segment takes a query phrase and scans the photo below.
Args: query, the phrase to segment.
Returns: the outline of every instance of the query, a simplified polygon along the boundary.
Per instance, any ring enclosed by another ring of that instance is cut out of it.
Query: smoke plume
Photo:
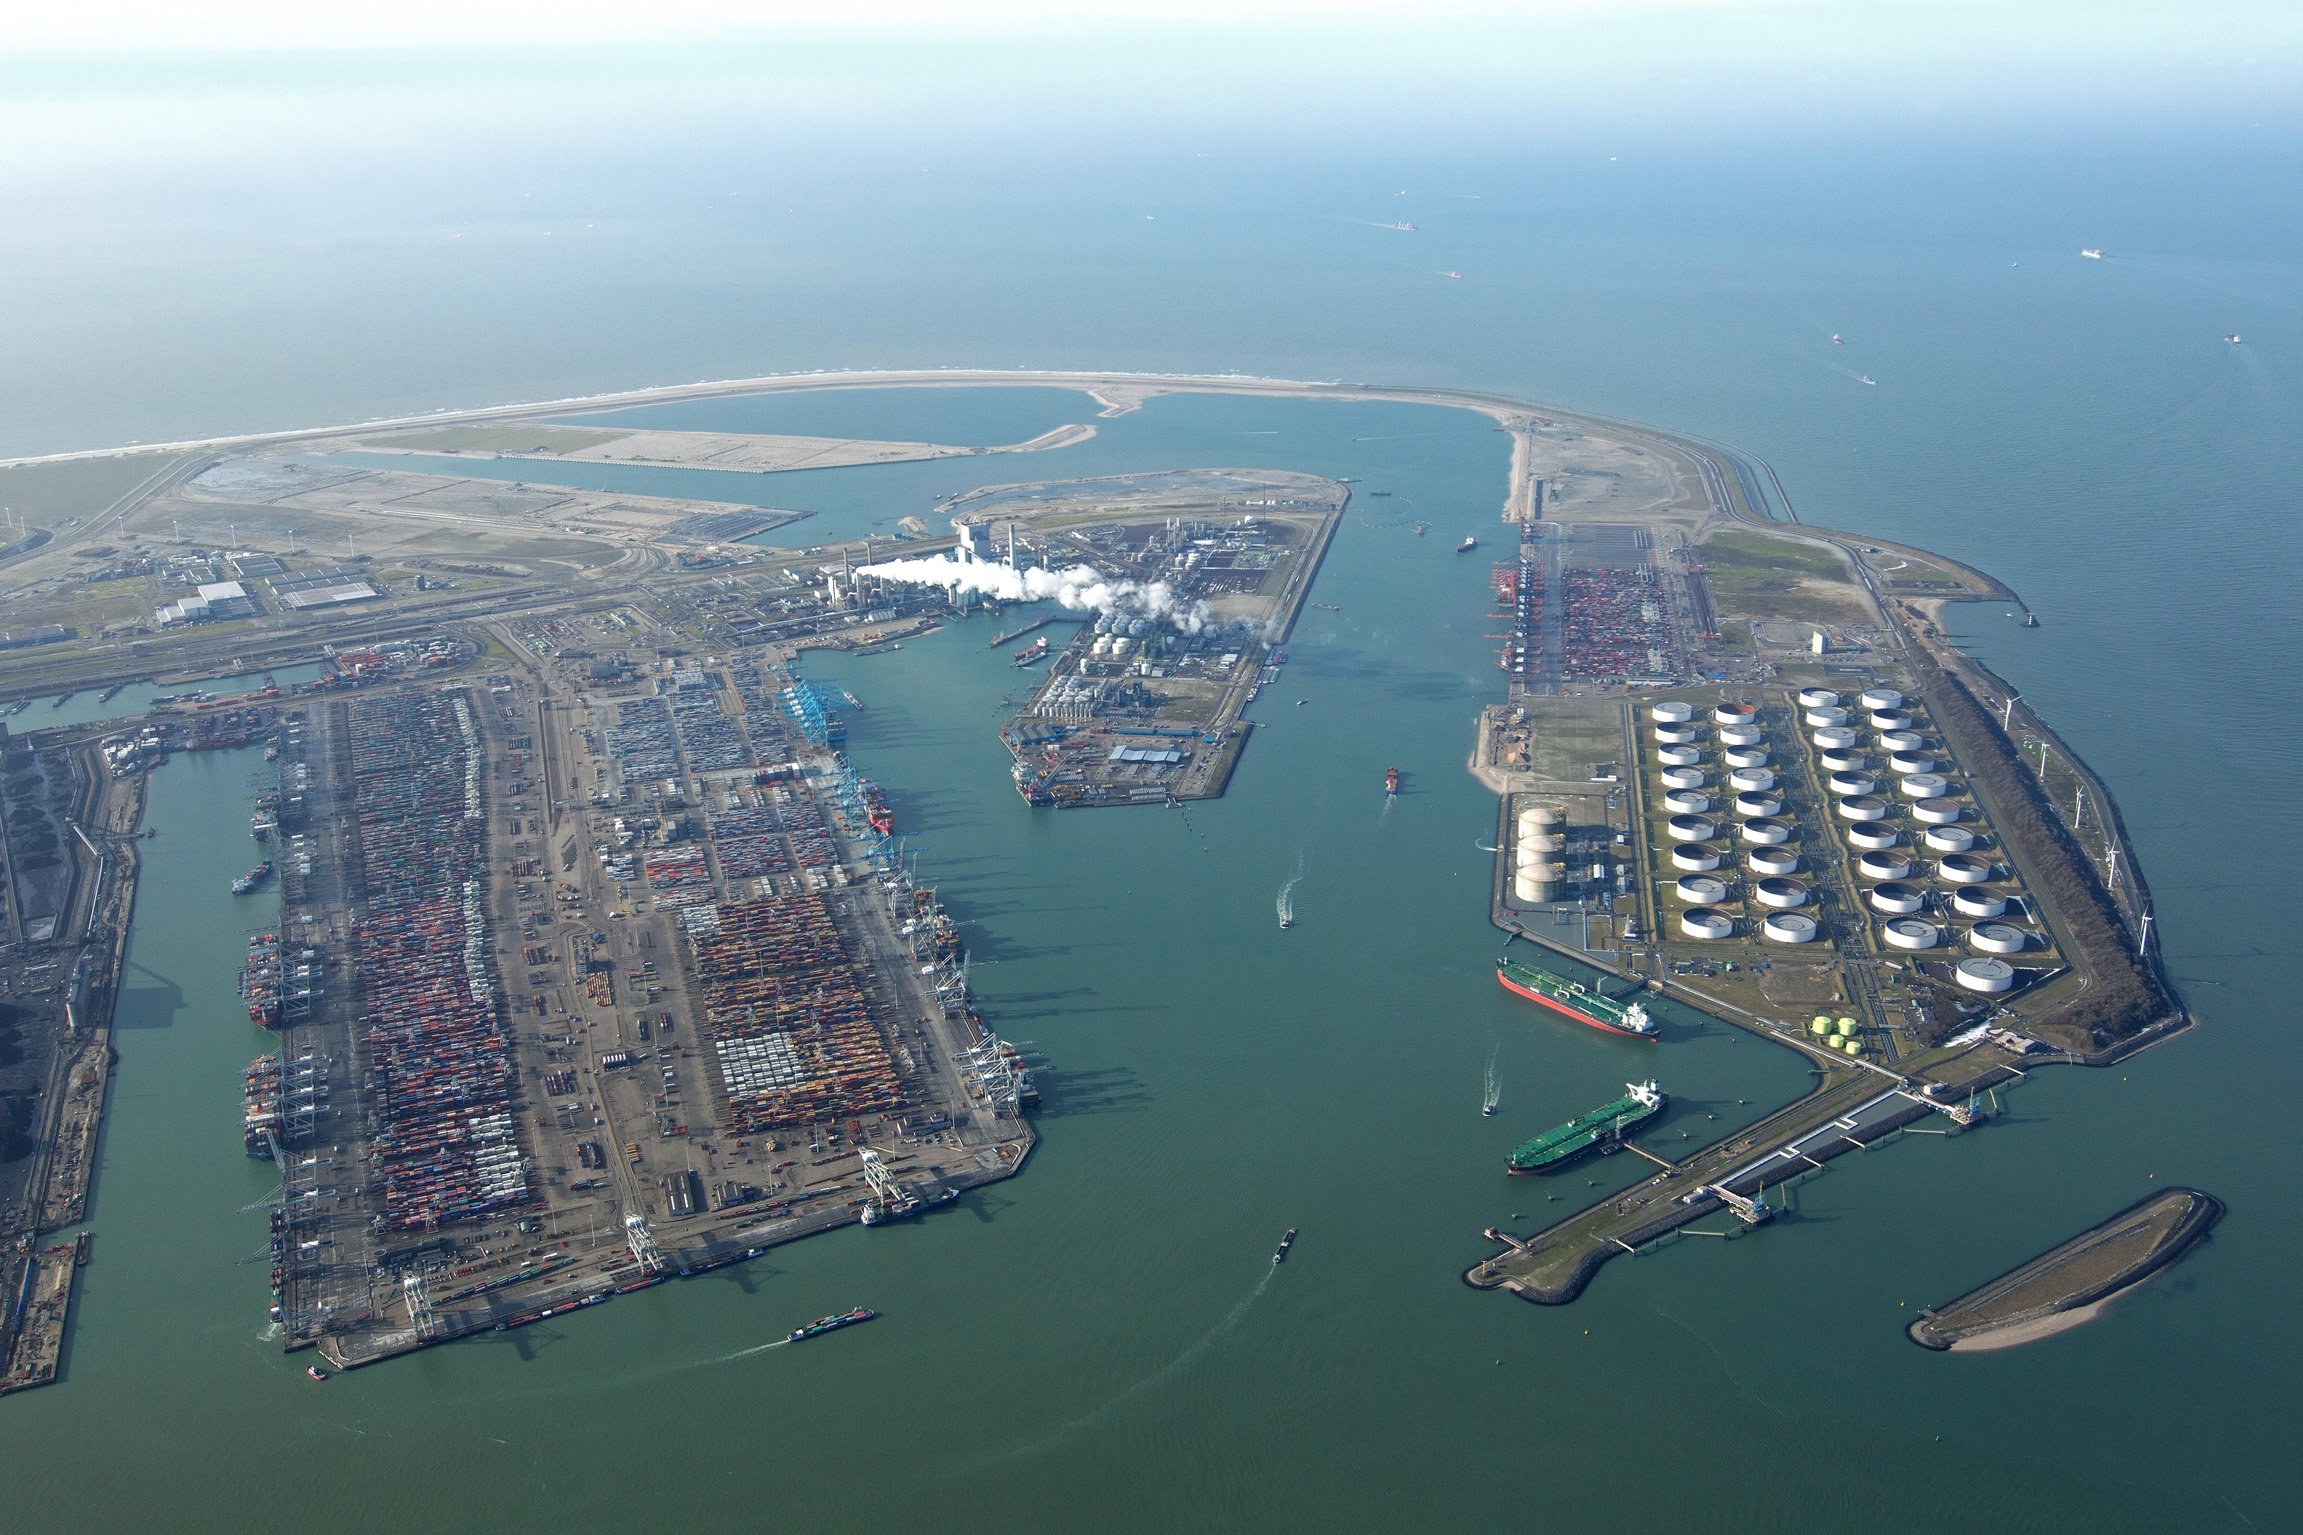
[[[1109,577],[1085,564],[1055,570],[1044,567],[1024,568],[968,558],[935,557],[887,561],[862,567],[862,572],[887,581],[941,587],[954,594],[965,592],[1005,602],[1052,601],[1068,609],[1132,618],[1143,617],[1168,623],[1186,633],[1197,633],[1208,623],[1205,603],[1182,601],[1165,581],[1145,582]]]

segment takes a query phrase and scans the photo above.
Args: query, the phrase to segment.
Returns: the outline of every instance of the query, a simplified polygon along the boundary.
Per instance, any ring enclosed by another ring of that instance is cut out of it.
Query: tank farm
[[[846,699],[762,654],[660,665],[595,691],[570,675],[502,673],[480,685],[395,685],[282,712],[273,742],[281,782],[260,811],[280,869],[279,927],[253,936],[244,984],[251,1017],[282,1040],[246,1072],[242,1112],[246,1150],[282,1169],[271,1237],[272,1312],[286,1343],[347,1369],[482,1330],[507,1330],[744,1258],[817,1230],[909,1217],[1019,1169],[1031,1146],[1032,1063],[989,1029],[969,998],[960,933],[899,843],[889,797],[840,755]]]

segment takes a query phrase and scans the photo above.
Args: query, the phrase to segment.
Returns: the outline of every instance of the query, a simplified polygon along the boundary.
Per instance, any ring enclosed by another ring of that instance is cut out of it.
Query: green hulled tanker
[[[1506,1169],[1515,1176],[1557,1169],[1594,1149],[1614,1147],[1628,1131],[1658,1114],[1668,1101],[1653,1082],[1626,1084],[1626,1095],[1522,1144],[1510,1154]]]

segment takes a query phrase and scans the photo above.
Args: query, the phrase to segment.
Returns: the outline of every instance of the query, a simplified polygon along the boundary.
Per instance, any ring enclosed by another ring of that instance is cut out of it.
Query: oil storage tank
[[[1969,957],[1961,960],[1954,969],[1956,984],[1965,989],[1984,994],[2004,993],[2013,987],[2016,971],[2006,961],[1993,957]]]
[[[1779,943],[1798,944],[1813,942],[1818,937],[1820,929],[1814,918],[1801,911],[1771,911],[1762,919],[1761,932],[1766,939]]]
[[[1894,918],[1885,923],[1883,930],[1884,941],[1890,947],[1902,950],[1915,951],[1934,948],[1940,941],[1941,934],[1936,925],[1922,918],[1906,916]]]

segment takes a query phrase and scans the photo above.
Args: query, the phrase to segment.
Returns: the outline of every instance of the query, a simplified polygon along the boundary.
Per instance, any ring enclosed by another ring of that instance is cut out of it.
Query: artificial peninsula
[[[1511,1238],[1466,1279],[1538,1300],[1570,1300],[1600,1263],[1723,1207],[1757,1219],[1770,1186],[1924,1117],[1965,1126],[1989,1090],[2042,1062],[2114,1059],[2183,1025],[2145,937],[2148,898],[2106,793],[2067,748],[1944,637],[1942,604],[2012,595],[1948,559],[1801,525],[1765,465],[1715,445],[1480,394],[1252,379],[946,372],[793,376],[7,463],[0,480],[29,529],[0,553],[12,628],[0,646],[0,811],[7,828],[0,1018],[24,1046],[0,1087],[28,1106],[30,1156],[0,1166],[7,1386],[54,1376],[111,1062],[107,1033],[136,884],[143,783],[176,753],[262,745],[269,763],[256,884],[279,908],[246,935],[249,1017],[277,1034],[227,1113],[282,1176],[271,1219],[271,1302],[285,1342],[344,1367],[580,1309],[831,1227],[914,1217],[1019,1169],[1032,1149],[1033,1061],[974,1006],[955,922],[902,844],[887,796],[841,753],[849,697],[803,675],[809,649],[880,650],[986,607],[1030,688],[997,726],[1032,807],[1170,805],[1223,793],[1354,491],[1345,479],[1251,467],[983,484],[877,536],[780,547],[753,541],[806,515],[747,501],[741,475],[965,458],[1005,467],[1092,437],[1092,420],[1000,448],[626,428],[595,417],[670,400],[860,387],[1071,386],[1115,417],[1174,392],[1422,402],[1483,413],[1513,445],[1490,593],[1506,632],[1471,763],[1500,804],[1490,915],[1521,958],[1620,997],[1663,992],[1812,1060],[1812,1094],[1549,1230]],[[556,461],[718,471],[731,490],[674,499],[526,482]],[[44,728],[45,700],[134,689],[140,715]]]

